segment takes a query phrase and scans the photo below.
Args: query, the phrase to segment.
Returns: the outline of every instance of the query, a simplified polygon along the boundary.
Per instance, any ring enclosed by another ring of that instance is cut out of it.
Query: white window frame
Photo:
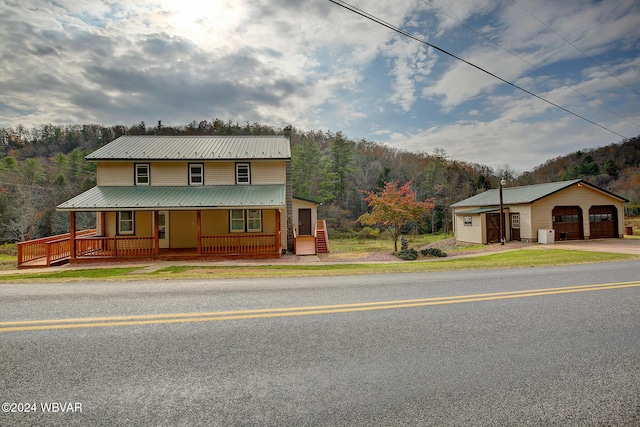
[[[204,164],[202,163],[189,163],[188,166],[189,181],[189,185],[204,185]],[[193,167],[199,167],[200,169],[200,174],[196,173],[194,174],[192,170]],[[195,178],[199,178],[199,181],[193,179]]]
[[[250,163],[236,163],[235,167],[236,171],[236,184],[243,185],[247,185],[251,184],[251,172]]]
[[[150,165],[147,163],[139,163],[134,165],[135,185],[140,186],[150,186]],[[140,169],[146,169],[146,174],[139,174]],[[146,178],[146,182],[142,181],[141,182],[141,178]]]
[[[519,229],[520,227],[520,214],[518,213],[513,213],[511,216],[511,228],[515,229]]]
[[[233,233],[245,233],[245,215],[244,210],[236,209],[230,210],[229,218],[230,224],[229,222],[230,232]],[[234,216],[234,213],[240,213],[240,216]],[[237,227],[239,223],[240,227]]]
[[[231,209],[229,216],[229,228],[231,233],[262,232],[262,211],[259,209],[250,209],[246,210],[238,209]]]
[[[262,211],[258,209],[250,209],[246,211],[246,216],[247,232],[262,232]]]
[[[118,235],[133,235],[135,232],[135,211],[117,211],[117,225]],[[130,219],[123,219],[123,214],[130,213]],[[130,226],[125,229],[123,228],[123,224],[130,224]]]
[[[472,216],[463,216],[463,225],[466,226],[472,226],[473,224],[472,220]]]

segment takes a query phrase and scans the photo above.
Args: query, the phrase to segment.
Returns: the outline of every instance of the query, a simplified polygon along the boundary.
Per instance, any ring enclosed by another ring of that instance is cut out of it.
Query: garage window
[[[577,215],[557,215],[553,217],[553,221],[557,223],[578,223],[579,221],[579,216]]]
[[[609,222],[613,221],[613,215],[609,213],[600,213],[598,214],[589,214],[590,222]]]

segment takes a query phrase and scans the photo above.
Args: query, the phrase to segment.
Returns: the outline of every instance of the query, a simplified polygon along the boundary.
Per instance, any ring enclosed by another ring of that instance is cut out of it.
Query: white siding
[[[249,164],[251,164],[251,183],[254,184],[264,185],[269,184],[286,184],[286,169],[284,161],[254,161]]]
[[[204,168],[205,166],[204,173],[205,185],[235,185],[235,162],[226,162],[222,161],[220,162],[211,162],[205,163]]]
[[[520,235],[521,241],[528,242],[534,241],[534,235],[532,230],[532,226],[531,205],[517,205],[512,207],[511,213],[518,213],[520,216]],[[537,233],[536,231],[535,239],[537,239]]]
[[[134,173],[133,162],[99,162],[97,165],[97,185],[102,186],[130,186],[134,185]]]
[[[188,185],[188,161],[161,161],[159,162],[150,162],[150,186],[179,186]],[[105,186],[129,186],[134,185],[134,162],[97,162],[97,184]],[[286,184],[286,166],[284,161],[254,161],[250,161],[251,184],[257,185]],[[204,175],[205,185],[236,185],[235,166],[236,162],[230,161],[214,161],[212,162],[204,162]]]
[[[311,209],[311,231],[314,235],[317,219],[317,204],[307,201],[298,199],[294,197],[293,200],[293,204],[292,221],[297,235],[300,235],[298,227],[299,223],[299,209]]]
[[[152,186],[183,186],[188,185],[188,162],[155,162],[151,164],[151,168],[150,177]]]
[[[457,241],[471,243],[476,243],[480,244],[485,243],[486,237],[484,232],[484,222],[485,220],[484,215],[478,214],[468,214],[468,215],[461,211],[456,211],[455,218],[455,237]],[[470,216],[472,220],[472,226],[464,225],[463,216]]]

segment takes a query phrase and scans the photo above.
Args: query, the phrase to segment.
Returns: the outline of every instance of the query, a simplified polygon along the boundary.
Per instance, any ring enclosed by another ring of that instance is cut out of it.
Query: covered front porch
[[[54,237],[39,243],[25,242],[21,244],[23,253],[18,262],[20,268],[66,262],[70,263],[170,258],[174,259],[215,258],[278,258],[287,245],[285,185],[237,185],[232,186],[171,187],[135,186],[131,187],[97,186],[58,206],[58,210],[68,212],[70,223],[68,234]],[[76,225],[76,212],[96,212],[96,230],[78,232]],[[64,248],[54,250],[54,244]],[[55,261],[51,254],[58,253]]]
[[[165,217],[166,224],[160,219],[164,215],[169,216],[167,211],[152,211],[152,235],[99,235],[110,228],[106,223],[110,215],[104,212],[98,213],[99,223],[97,229],[76,231],[75,222],[76,211],[70,212],[70,232],[62,235],[18,243],[18,268],[46,267],[67,263],[85,263],[153,259],[173,260],[198,259],[265,258],[276,258],[281,255],[283,247],[280,210],[272,210],[274,221],[271,233],[213,234],[202,233],[203,229],[211,228],[210,224],[203,225],[203,212],[199,210],[193,212],[196,219],[194,233],[188,236],[180,235],[184,228],[175,231],[175,246],[171,246],[171,232],[169,217]],[[138,215],[144,217],[150,213],[146,213]],[[194,239],[195,245],[188,244]],[[145,228],[144,223],[138,228]],[[134,211],[133,218],[138,216]]]
[[[279,257],[283,249],[281,209],[247,209],[169,210],[159,210],[147,211],[143,210],[99,212],[97,228],[102,232],[94,236],[84,236],[73,239],[73,225],[70,232],[74,248],[71,252],[70,262],[92,261],[98,259],[151,258],[164,257],[247,257],[254,258]],[[73,224],[75,212],[71,211],[69,223]]]

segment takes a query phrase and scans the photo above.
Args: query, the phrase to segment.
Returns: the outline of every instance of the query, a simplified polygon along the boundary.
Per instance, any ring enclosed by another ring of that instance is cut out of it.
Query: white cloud
[[[554,156],[590,145],[604,145],[621,139],[517,90],[473,68],[325,0],[146,0],[131,2],[110,0],[89,2],[26,0],[0,4],[0,126],[79,123],[134,124],[142,120],[175,125],[215,118],[264,123],[279,126],[290,123],[298,128],[343,130],[355,139],[363,137],[410,149],[431,151],[444,146],[455,158],[526,169]],[[363,10],[445,48],[486,69],[626,135],[638,135],[639,96],[550,31],[512,1],[475,0],[462,2],[400,0],[375,2],[360,0],[351,2]],[[639,32],[640,4],[633,0],[558,2],[517,1],[601,63],[631,87],[640,88]],[[433,9],[431,4],[469,25],[588,96],[631,120],[627,121],[589,101]],[[425,130],[425,117],[434,125]]]

